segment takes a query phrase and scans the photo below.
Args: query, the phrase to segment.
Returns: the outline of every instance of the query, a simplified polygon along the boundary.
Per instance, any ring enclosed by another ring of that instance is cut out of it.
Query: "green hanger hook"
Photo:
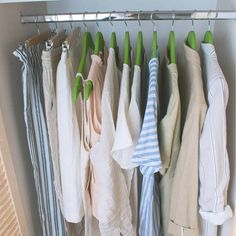
[[[212,31],[211,33],[211,28],[210,19],[208,19],[208,31],[205,32],[207,33],[205,33],[203,42],[206,43],[213,44],[214,43],[213,36]]]
[[[189,47],[195,50],[196,50],[196,35],[194,29],[194,21],[192,18],[192,29],[188,34],[186,42]]]

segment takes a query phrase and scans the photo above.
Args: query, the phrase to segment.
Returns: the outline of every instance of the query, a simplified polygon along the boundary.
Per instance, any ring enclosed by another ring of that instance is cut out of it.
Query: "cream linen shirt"
[[[47,124],[50,146],[53,163],[54,180],[54,184],[58,199],[59,199],[61,209],[63,209],[61,183],[60,166],[59,162],[58,141],[57,119],[56,98],[56,76],[57,68],[59,61],[61,57],[62,49],[61,47],[57,48],[53,48],[49,51],[42,51],[42,60],[43,72],[42,76],[43,82],[44,104]]]
[[[180,83],[180,94],[182,111],[181,118],[182,128],[183,126],[181,145],[175,172],[173,181],[173,185],[171,199],[170,212],[169,233],[175,236],[199,236],[199,227],[198,222],[199,218],[198,207],[198,184],[199,178],[198,171],[199,149],[199,140],[205,117],[207,107],[204,95],[200,58],[197,52],[184,44],[183,53],[184,64],[183,75],[180,73],[179,79]]]
[[[159,146],[160,150],[163,169],[162,168],[161,172],[163,176],[160,182],[161,208],[162,222],[164,234],[166,236],[168,235],[168,226],[170,218],[170,201],[171,197],[173,180],[175,169],[180,147],[180,122],[181,116],[180,99],[178,83],[178,73],[176,64],[169,64],[167,59],[164,66],[164,72],[165,70],[163,81],[163,87],[161,103],[165,106],[162,108],[164,115],[160,123],[159,130]]]

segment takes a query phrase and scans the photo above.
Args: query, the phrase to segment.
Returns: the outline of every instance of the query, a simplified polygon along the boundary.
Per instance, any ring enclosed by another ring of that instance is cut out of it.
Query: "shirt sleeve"
[[[200,157],[199,168],[200,190],[199,201],[201,218],[215,225],[221,225],[228,219],[232,217],[232,210],[227,204],[227,193],[229,181],[229,163],[227,149],[226,126],[226,108],[228,100],[228,89],[227,84],[224,78],[220,78],[213,83],[208,94],[208,99],[209,105],[200,139]]]

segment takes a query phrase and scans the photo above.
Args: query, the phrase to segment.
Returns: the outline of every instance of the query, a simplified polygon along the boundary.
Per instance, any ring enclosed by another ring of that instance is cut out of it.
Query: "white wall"
[[[182,0],[167,0],[163,1],[149,0],[148,1],[142,0],[119,0],[115,1],[109,0],[62,0],[58,2],[47,2],[48,12],[53,13],[60,12],[64,12],[105,11],[109,11],[144,10],[184,10],[189,9],[193,10],[198,9],[215,9],[216,7],[217,0],[200,0],[196,1]],[[171,24],[170,20],[165,22],[158,22],[157,26],[159,34],[159,43],[161,51],[161,55],[166,46],[169,32],[171,28]],[[175,27],[178,48],[181,48],[179,42],[182,42],[192,28],[191,21],[185,22],[175,22]],[[144,39],[145,47],[148,59],[150,56],[153,27],[151,21],[149,22],[141,22]],[[121,54],[124,53],[122,47],[124,39],[125,26],[123,22],[115,22],[114,25],[115,32],[117,32],[118,42]],[[128,27],[131,34],[131,38],[134,51],[135,52],[137,33],[139,29],[138,22],[128,22]],[[203,39],[203,33],[207,27],[207,21],[205,22],[195,22],[195,30],[199,40]],[[103,33],[105,40],[109,43],[111,28],[110,22],[99,23],[100,28]],[[96,23],[89,23],[88,26],[89,30],[95,33],[96,29]],[[83,24],[80,24],[82,29],[84,29]],[[80,25],[75,23],[72,25]]]
[[[236,201],[236,160],[235,162],[236,154],[235,150],[236,144],[236,108],[236,81],[235,83],[236,75],[236,21],[224,21],[216,22],[215,27],[215,35],[214,33],[216,49],[218,54],[219,61],[228,83],[229,89],[229,101],[227,109],[227,114],[228,150],[230,163],[231,175],[231,179],[229,187],[228,200],[231,206],[235,209]],[[224,0],[218,0],[217,9],[221,10],[225,9],[232,10],[236,10],[236,0],[228,0],[226,5]],[[230,220],[223,226],[221,235],[232,235],[233,225],[233,220],[234,219]]]
[[[0,4],[0,33],[1,31],[0,41],[0,108],[3,114],[4,123],[6,127],[9,144],[17,179],[19,184],[20,193],[23,200],[23,205],[31,236],[41,236],[40,225],[38,213],[36,193],[34,184],[32,168],[26,139],[25,126],[23,118],[23,103],[21,77],[21,65],[16,58],[12,54],[18,45],[30,36],[36,33],[36,28],[34,25],[28,26],[20,24],[19,12],[29,13],[34,12],[46,11],[46,5],[41,3],[29,3],[25,4]]]

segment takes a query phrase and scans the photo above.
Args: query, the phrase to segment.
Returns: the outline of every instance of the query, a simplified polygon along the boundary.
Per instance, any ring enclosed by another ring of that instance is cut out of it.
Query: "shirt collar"
[[[184,50],[186,57],[186,59],[191,61],[191,63],[193,63],[199,66],[200,68],[201,66],[201,64],[199,55],[197,51],[191,48],[185,43],[184,44]]]
[[[206,55],[212,58],[213,59],[217,59],[217,57],[214,45],[213,44],[205,43],[201,43],[201,48],[205,55]]]

